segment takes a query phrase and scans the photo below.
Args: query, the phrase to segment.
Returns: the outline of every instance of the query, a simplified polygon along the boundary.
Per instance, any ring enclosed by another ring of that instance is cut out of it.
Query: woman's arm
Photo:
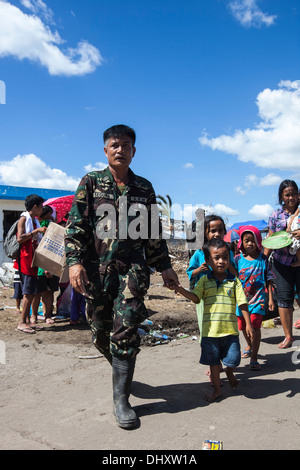
[[[273,250],[268,248],[264,248],[264,253],[267,258],[269,258],[269,257]],[[268,236],[268,237],[274,233],[274,232],[269,229]]]

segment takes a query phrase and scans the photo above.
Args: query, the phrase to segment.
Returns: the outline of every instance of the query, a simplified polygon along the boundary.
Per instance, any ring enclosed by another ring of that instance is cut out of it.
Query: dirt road
[[[206,373],[206,367],[199,364],[200,351],[194,305],[175,297],[173,293],[162,288],[160,278],[154,275],[147,302],[155,325],[173,329],[174,340],[166,344],[158,344],[151,347],[144,345],[138,357],[132,390],[131,403],[139,417],[140,423],[137,429],[129,431],[118,428],[112,414],[112,399],[111,368],[104,358],[86,358],[99,355],[91,343],[91,334],[86,326],[71,327],[67,321],[59,321],[34,335],[28,335],[16,331],[17,317],[13,310],[6,307],[13,305],[10,290],[1,290],[0,300],[3,308],[0,312],[1,340],[0,389],[1,449],[64,450],[88,449],[99,450],[186,450],[199,451],[205,439],[222,440],[225,450],[258,449],[276,450],[280,449],[295,450],[300,448],[299,378],[300,334],[296,330],[294,347],[283,351],[276,346],[282,340],[282,328],[262,329],[262,342],[260,352],[261,372],[249,371],[248,359],[243,359],[236,373],[240,382],[237,390],[232,392],[224,373],[223,400],[210,404],[203,397],[212,389]],[[178,338],[178,333],[187,333],[188,337]],[[300,317],[300,309],[295,310],[295,319]]]

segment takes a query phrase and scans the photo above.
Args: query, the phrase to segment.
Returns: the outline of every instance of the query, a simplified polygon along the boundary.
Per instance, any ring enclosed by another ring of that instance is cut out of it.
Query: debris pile
[[[171,239],[167,241],[168,247],[173,269],[178,273],[185,273],[186,269],[188,268],[189,262],[188,252],[185,240],[181,240]]]
[[[161,324],[155,325],[153,321],[147,319],[139,326],[138,333],[141,338],[141,344],[145,346],[154,346],[164,344],[185,338],[189,338],[192,340],[197,340],[197,336],[186,333],[180,332],[181,328],[179,327],[163,328]]]

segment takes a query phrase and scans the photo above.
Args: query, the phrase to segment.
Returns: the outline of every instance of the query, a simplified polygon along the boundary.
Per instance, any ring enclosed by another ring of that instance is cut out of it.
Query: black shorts
[[[21,300],[23,296],[22,290],[22,286],[20,281],[16,282],[14,282],[14,293],[13,298],[16,299]]]
[[[293,268],[282,264],[275,259],[272,268],[272,270],[276,277],[275,281],[277,292],[278,307],[285,308],[293,308],[294,303],[295,291],[298,293],[300,292],[300,267]]]
[[[43,276],[38,276],[38,282],[37,280],[38,289],[38,293],[41,293],[48,290],[51,291],[55,292],[59,290],[59,277],[55,276],[47,278],[45,275],[41,275]]]
[[[32,294],[34,295],[38,293],[38,288],[37,277],[28,275],[21,273],[20,272],[21,287],[22,291],[22,295],[28,295]]]

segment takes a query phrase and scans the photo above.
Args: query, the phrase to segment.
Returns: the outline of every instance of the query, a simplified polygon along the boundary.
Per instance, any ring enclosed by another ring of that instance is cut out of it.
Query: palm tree
[[[170,196],[166,194],[166,197],[160,196],[162,195],[157,195],[157,202],[159,209],[159,210],[161,217],[166,217],[171,236],[174,235],[174,222],[171,216],[172,208],[172,201]]]

